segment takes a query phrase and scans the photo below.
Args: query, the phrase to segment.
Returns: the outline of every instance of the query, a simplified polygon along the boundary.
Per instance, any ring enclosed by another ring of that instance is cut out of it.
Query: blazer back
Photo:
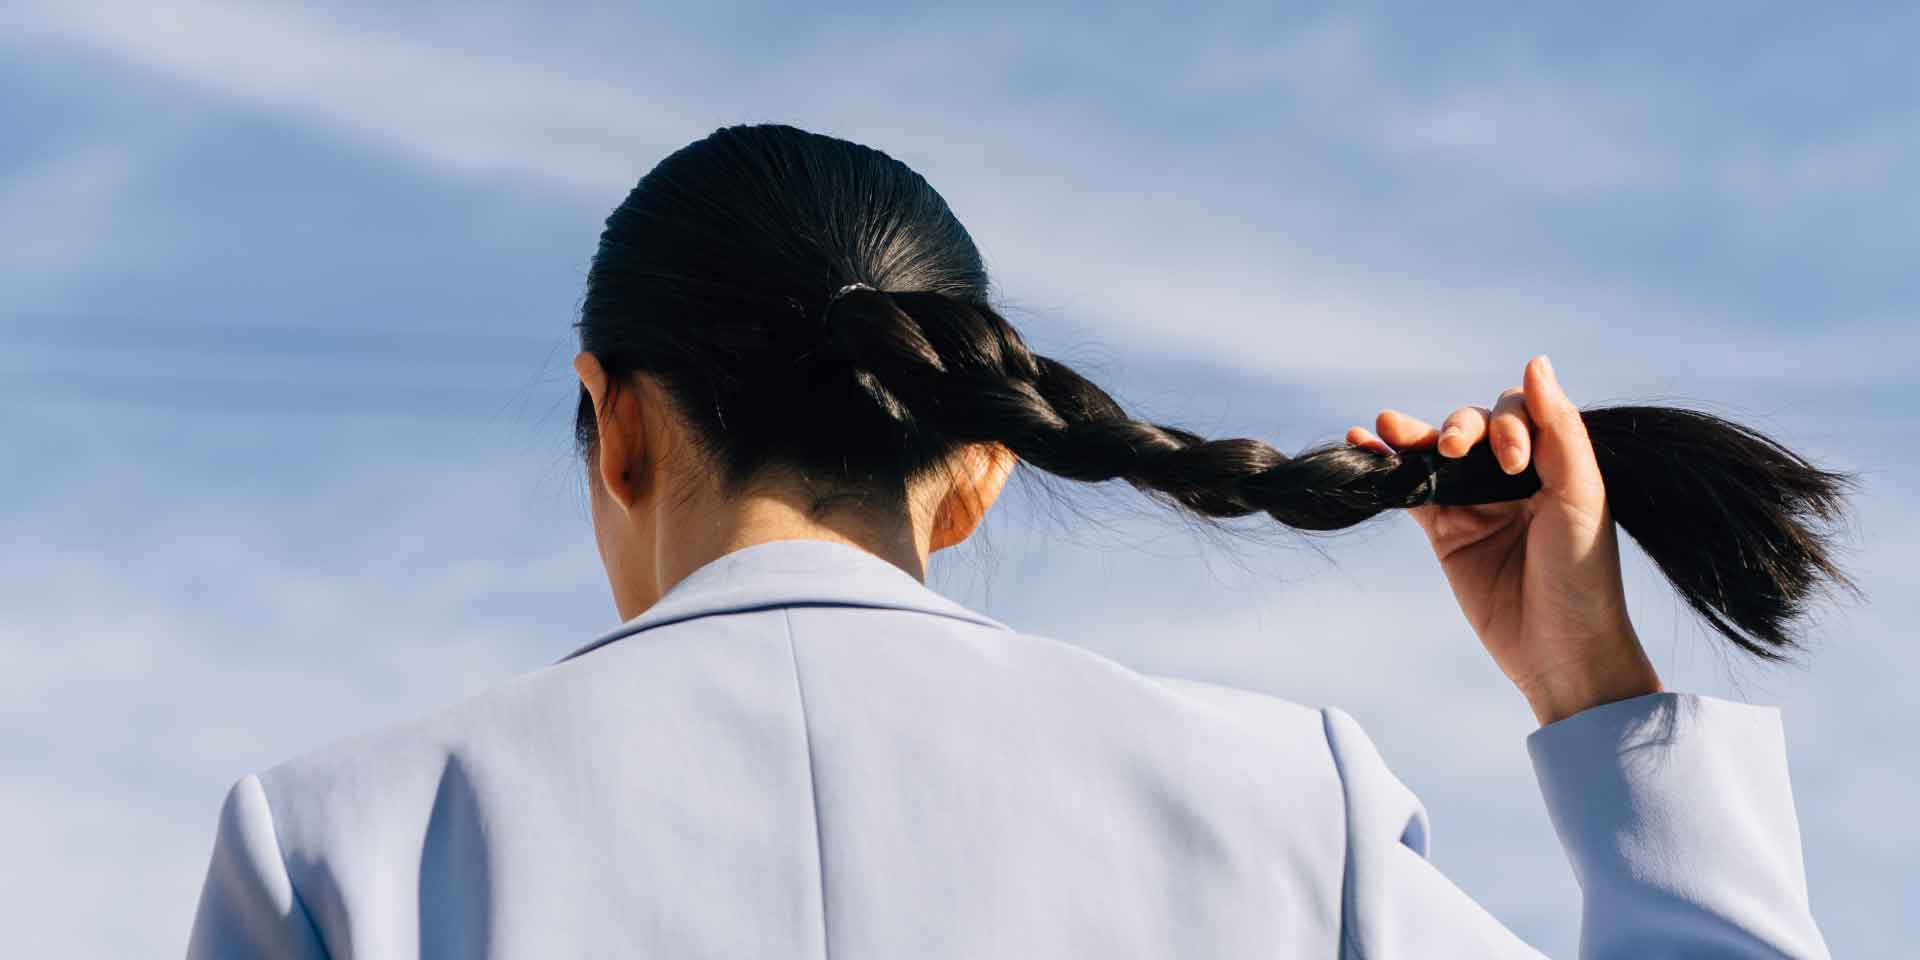
[[[879,557],[840,543],[788,539],[737,550],[693,572],[649,610],[556,663],[410,724],[347,740],[238,782],[227,796],[189,949],[191,956],[386,957],[652,956],[769,958],[1537,956],[1426,861],[1427,814],[1348,715],[1228,687],[1145,675],[1068,643],[1025,634],[949,600]],[[1819,952],[1790,875],[1768,888],[1788,918],[1768,943]]]

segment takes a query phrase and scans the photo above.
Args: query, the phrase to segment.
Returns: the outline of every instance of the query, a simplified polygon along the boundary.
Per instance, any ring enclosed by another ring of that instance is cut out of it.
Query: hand
[[[1596,705],[1660,691],[1660,682],[1630,623],[1622,585],[1617,536],[1597,463],[1580,412],[1561,389],[1544,354],[1528,361],[1521,385],[1502,391],[1493,408],[1465,406],[1448,415],[1440,429],[1390,408],[1380,412],[1375,433],[1355,426],[1346,441],[1385,453],[1436,448],[1441,456],[1458,458],[1486,438],[1507,474],[1523,471],[1531,457],[1542,488],[1529,499],[1482,505],[1412,507],[1409,512],[1427,535],[1465,617],[1500,668],[1523,693],[1542,726]]]

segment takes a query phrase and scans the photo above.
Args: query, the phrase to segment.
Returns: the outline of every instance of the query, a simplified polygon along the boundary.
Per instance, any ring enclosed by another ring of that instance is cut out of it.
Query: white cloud
[[[1699,159],[1672,153],[1657,135],[1652,79],[1632,89],[1550,72],[1520,53],[1504,53],[1442,84],[1394,69],[1378,21],[1328,16],[1270,40],[1196,26],[1191,45],[1166,44],[1148,85],[1105,41],[1051,36],[1041,23],[1012,28],[978,18],[878,24],[840,23],[744,70],[734,60],[708,58],[662,23],[645,55],[618,62],[560,47],[533,22],[501,16],[456,33],[312,12],[192,0],[168,4],[46,4],[13,15],[16,36],[112,59],[222,101],[292,119],[454,179],[534,188],[595,211],[611,205],[652,159],[726,121],[781,118],[877,143],[926,171],[970,223],[1011,298],[1130,345],[1289,379],[1417,376],[1437,369],[1505,377],[1535,351],[1574,355],[1612,375],[1643,371],[1648,354],[1679,358],[1694,375],[1797,380],[1820,373],[1883,381],[1902,372],[1890,352],[1846,350],[1815,334],[1784,334],[1737,358],[1718,347],[1752,326],[1739,304],[1681,302],[1649,285],[1605,285],[1574,269],[1461,261],[1452,242],[1421,247],[1418,236],[1478,216],[1472,206],[1583,191],[1683,184],[1703,174]],[[1090,94],[1066,92],[1025,102],[999,95],[990,78],[1030,71],[1042,54],[1144,95],[1142,127],[1102,125],[1083,116]],[[1803,177],[1870,187],[1889,171],[1887,149],[1814,146],[1798,165]],[[1370,203],[1360,183],[1324,200],[1306,192],[1335,181],[1318,146],[1351,151],[1403,176]],[[1154,109],[1213,111],[1216,162],[1149,138]],[[1754,180],[1751,162],[1723,178],[1737,188]],[[1895,334],[1913,325],[1898,315],[1880,320]]]
[[[1540,78],[1505,78],[1486,88],[1445,95],[1435,102],[1417,105],[1396,119],[1386,132],[1390,141],[1417,155],[1451,162],[1456,169],[1484,173],[1489,166],[1505,174],[1516,174],[1556,191],[1579,192],[1660,179],[1660,155],[1640,139],[1608,132],[1602,98],[1558,90]]]
[[[163,77],[214,99],[280,114],[456,178],[531,184],[579,199],[602,201],[633,178],[632,158],[657,152],[668,139],[694,137],[706,124],[683,98],[608,79],[603,71],[580,68],[563,58],[537,58],[514,52],[509,44],[471,49],[317,14],[308,8],[249,5],[202,0],[155,4],[111,1],[91,4],[40,4],[14,14],[15,42],[29,39],[99,54]]]

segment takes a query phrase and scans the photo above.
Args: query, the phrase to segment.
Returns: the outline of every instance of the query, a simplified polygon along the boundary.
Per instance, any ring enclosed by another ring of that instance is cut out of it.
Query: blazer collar
[[[841,605],[913,610],[1008,630],[1008,626],[942,596],[899,567],[863,549],[836,541],[793,539],[764,542],[730,552],[703,565],[672,586],[652,607],[561,659],[568,660],[651,627],[709,615],[792,605]]]

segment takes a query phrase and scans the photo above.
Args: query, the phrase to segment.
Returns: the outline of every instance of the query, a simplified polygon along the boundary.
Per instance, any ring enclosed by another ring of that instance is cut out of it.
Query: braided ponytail
[[[1425,504],[1468,505],[1524,499],[1541,489],[1534,467],[1509,476],[1484,442],[1457,460],[1427,453],[1386,455],[1343,443],[1320,446],[1291,457],[1256,439],[1207,439],[1177,428],[1131,418],[1107,392],[1058,361],[1032,353],[1011,326],[991,308],[935,295],[861,291],[846,308],[840,339],[857,368],[873,376],[873,388],[953,440],[1003,443],[1024,461],[1051,474],[1086,482],[1121,480],[1210,519],[1263,513],[1296,530],[1329,531],[1355,526],[1385,511]],[[1670,407],[1614,406],[1582,410],[1616,523],[1635,540],[1694,611],[1737,647],[1761,659],[1781,660],[1798,645],[1790,628],[1822,585],[1858,590],[1831,558],[1831,537],[1818,525],[1840,521],[1854,477],[1821,469],[1749,427],[1702,412]]]
[[[608,219],[589,274],[578,326],[582,349],[595,354],[615,390],[625,375],[644,371],[658,378],[708,451],[724,483],[735,488],[769,464],[787,465],[865,497],[893,498],[965,443],[997,442],[1045,473],[1083,482],[1118,480],[1202,518],[1230,518],[1262,513],[1295,530],[1333,532],[1388,511],[1430,503],[1461,505],[1525,499],[1541,487],[1534,468],[1507,476],[1484,443],[1460,458],[1378,453],[1341,442],[1290,455],[1253,439],[1214,439],[1132,417],[1108,393],[1061,362],[1034,353],[989,303],[987,274],[972,240],[937,192],[907,166],[877,150],[780,125],[727,127],[670,155],[647,174]],[[1835,564],[1824,525],[1841,521],[1852,476],[1823,470],[1748,427],[1695,410],[1616,405],[1582,411],[1614,518],[1700,616],[1737,647],[1761,659],[1783,659],[1797,647],[1793,626],[1821,587],[1858,590]],[[574,427],[583,453],[594,447],[598,417],[583,389]]]

